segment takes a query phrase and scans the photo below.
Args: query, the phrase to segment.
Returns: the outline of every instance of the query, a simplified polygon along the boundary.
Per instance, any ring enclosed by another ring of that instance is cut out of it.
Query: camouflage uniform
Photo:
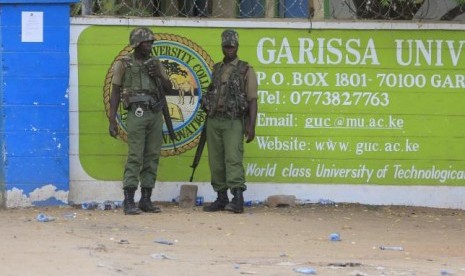
[[[163,76],[167,78],[166,74],[161,64],[157,58],[148,56],[145,61],[135,60],[134,53],[130,53],[116,62],[112,68],[113,72],[112,84],[122,87],[122,95],[123,104],[129,113],[126,120],[128,139],[128,155],[124,171],[123,190],[131,192],[137,190],[140,181],[142,193],[142,198],[139,204],[139,208],[143,210],[159,211],[147,206],[151,205],[150,197],[155,184],[163,138],[162,134],[163,122],[160,103],[160,93],[164,93],[160,84],[153,78],[149,76],[147,65],[148,60],[155,62]],[[153,32],[146,28],[135,28],[130,36],[130,44],[135,49],[141,42],[154,40]],[[146,200],[144,209],[142,200]]]
[[[207,135],[207,141],[210,172],[211,172],[211,184],[215,192],[224,197],[225,192],[229,189],[233,192],[238,189],[242,191],[246,191],[244,165],[243,167],[244,141],[244,118],[247,112],[247,101],[257,98],[257,79],[253,68],[247,62],[236,59],[228,63],[220,62],[214,65],[212,76],[212,88],[207,93],[205,103],[208,110]],[[238,47],[238,36],[236,32],[232,30],[225,30],[222,35],[222,46],[230,45]],[[208,207],[203,209],[206,211],[218,211],[213,203],[213,209]],[[220,210],[225,204],[220,204]]]

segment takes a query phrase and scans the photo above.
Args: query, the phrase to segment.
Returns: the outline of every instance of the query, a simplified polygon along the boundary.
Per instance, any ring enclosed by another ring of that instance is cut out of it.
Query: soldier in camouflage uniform
[[[128,155],[125,167],[123,184],[124,198],[123,205],[125,215],[135,215],[144,212],[158,213],[160,209],[152,204],[151,197],[155,184],[163,139],[162,135],[163,119],[161,109],[161,93],[170,88],[171,84],[161,63],[157,58],[152,56],[152,46],[155,39],[153,32],[145,27],[138,27],[131,31],[129,41],[134,51],[115,62],[113,69],[112,88],[110,102],[109,131],[110,135],[115,138],[118,136],[118,128],[116,120],[116,115],[121,99],[128,114],[126,123],[128,138]],[[141,198],[137,207],[134,201],[134,196],[140,182],[141,189]]]
[[[239,59],[237,55],[239,45],[237,32],[233,30],[225,30],[222,34],[222,49],[224,56],[222,61],[213,66],[212,83],[204,97],[203,106],[208,115],[207,126],[207,142],[209,157],[209,164],[211,175],[211,183],[214,190],[217,194],[217,199],[211,204],[204,207],[204,211],[211,212],[225,210],[236,213],[242,213],[244,201],[243,193],[246,189],[243,161],[244,146],[243,148],[244,136],[248,144],[255,138],[255,127],[257,112],[257,79],[253,67],[246,62]],[[230,203],[228,196],[228,188],[233,196]]]

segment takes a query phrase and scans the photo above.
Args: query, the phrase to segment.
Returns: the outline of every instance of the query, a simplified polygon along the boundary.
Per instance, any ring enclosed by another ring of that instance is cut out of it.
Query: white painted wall
[[[81,31],[89,25],[162,26],[225,27],[248,28],[272,28],[281,29],[285,28],[308,29],[310,23],[304,20],[300,21],[285,22],[257,20],[231,20],[227,21],[209,20],[172,20],[121,18],[71,18],[71,34],[70,107],[70,181],[69,202],[75,204],[89,201],[122,200],[122,183],[98,181],[88,176],[81,167],[79,160],[78,95],[77,52],[77,40]],[[295,195],[297,199],[307,202],[316,202],[320,199],[329,199],[336,202],[357,203],[375,205],[404,205],[447,208],[465,209],[465,187],[434,186],[354,185],[302,184],[284,183],[280,184],[268,183],[248,184],[248,189],[245,193],[246,200],[265,200],[269,195],[280,194]],[[414,31],[424,29],[465,30],[465,25],[450,22],[442,24],[422,23],[401,23],[397,22],[375,23],[371,22],[363,23],[338,21],[340,22],[312,22],[311,27],[317,29],[402,29]],[[159,201],[170,201],[179,195],[180,187],[184,184],[194,184],[199,186],[198,195],[203,196],[206,202],[214,200],[216,196],[213,192],[209,183],[192,183],[188,182],[168,183],[158,182],[156,186],[153,199]]]

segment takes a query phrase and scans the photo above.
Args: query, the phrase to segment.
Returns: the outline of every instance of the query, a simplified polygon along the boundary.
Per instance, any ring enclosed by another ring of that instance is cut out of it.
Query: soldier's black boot
[[[236,213],[243,213],[244,209],[244,205],[243,190],[239,188],[237,188],[232,190],[233,198],[230,203],[225,206],[224,210]]]
[[[159,207],[152,205],[151,197],[152,193],[152,188],[142,188],[141,191],[141,198],[138,205],[139,209],[143,211],[144,212],[153,213],[157,213],[161,212],[161,209]]]
[[[223,190],[225,191],[221,191],[217,192],[217,199],[209,205],[203,207],[203,211],[208,212],[210,212],[223,211],[225,207],[229,202],[228,193],[227,195],[227,190]]]
[[[141,213],[141,210],[135,206],[134,197],[136,189],[137,188],[125,188],[124,190],[123,188],[124,194],[123,208],[125,215],[137,215]]]

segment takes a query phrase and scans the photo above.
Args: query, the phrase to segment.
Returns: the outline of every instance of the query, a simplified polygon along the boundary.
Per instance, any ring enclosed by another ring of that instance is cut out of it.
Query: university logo
[[[187,38],[171,34],[160,34],[155,34],[156,40],[153,45],[152,50],[153,54],[158,57],[164,66],[172,85],[171,91],[165,91],[168,104],[168,107],[175,132],[177,138],[175,142],[176,152],[165,124],[163,130],[164,141],[161,152],[162,156],[170,156],[180,154],[194,147],[198,144],[199,138],[205,119],[205,113],[200,110],[201,99],[211,81],[211,69],[214,63],[210,56],[199,46]],[[113,62],[107,72],[104,87],[104,91],[103,96],[107,118],[109,116],[112,72],[111,69],[114,63],[133,50],[131,46],[126,46],[118,55]],[[118,110],[117,119],[119,130],[119,136],[123,141],[127,141],[126,120],[127,116],[127,112],[121,105]]]

